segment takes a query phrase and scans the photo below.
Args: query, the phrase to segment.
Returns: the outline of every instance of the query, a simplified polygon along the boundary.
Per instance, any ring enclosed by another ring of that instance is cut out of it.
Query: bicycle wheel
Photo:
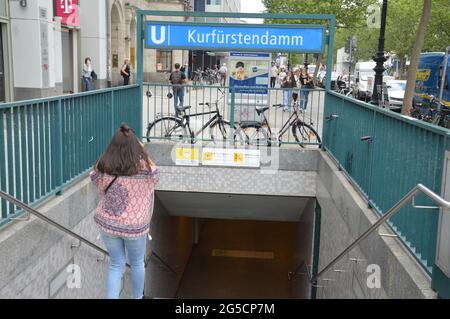
[[[247,126],[245,127],[241,127],[237,129],[234,135],[235,143],[237,145],[243,145],[264,146],[271,146],[271,142],[268,130],[266,128],[258,126]]]
[[[229,136],[231,129],[231,125],[229,121],[225,120],[219,120],[211,124],[209,128],[210,132],[210,136],[212,141],[220,141],[218,140],[226,141],[229,137]],[[235,129],[237,127],[233,126],[234,130]]]
[[[186,139],[190,139],[190,137],[187,128],[182,125],[182,121],[180,118],[172,117],[163,117],[148,124],[146,136],[147,138],[147,142],[150,142],[150,138],[174,139],[179,140]]]
[[[309,125],[301,121],[296,122],[292,127],[292,131],[295,138],[300,147],[304,147],[305,142],[306,143],[316,143],[321,144],[321,139],[319,135],[312,126]]]

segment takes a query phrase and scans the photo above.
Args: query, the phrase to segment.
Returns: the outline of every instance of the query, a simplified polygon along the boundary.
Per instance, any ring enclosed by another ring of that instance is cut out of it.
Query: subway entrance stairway
[[[294,283],[288,280],[287,274],[295,265],[295,241],[301,227],[296,223],[244,221],[230,220],[214,220],[210,219],[200,221],[199,243],[195,245],[175,297],[185,299],[203,299],[208,298],[231,299],[273,299],[308,298],[308,284],[301,287],[298,281]]]
[[[262,174],[260,169],[224,167],[200,167],[178,166],[172,159],[173,143],[151,143],[145,145],[156,162],[160,164],[163,177],[157,187],[155,207],[146,261],[146,295],[153,298],[419,298],[436,298],[438,294],[432,289],[430,275],[386,225],[381,224],[361,241],[354,242],[380,220],[327,154],[319,149],[306,149],[288,148],[280,149],[278,174]],[[82,240],[51,224],[32,215],[28,221],[11,221],[0,233],[1,272],[0,277],[0,296],[4,298],[104,298],[108,258],[101,251],[103,246],[92,219],[98,199],[90,180],[83,177],[60,195],[38,206],[37,210],[49,219],[80,236]],[[382,277],[372,285],[368,284],[368,271],[378,266]],[[130,296],[130,274],[128,269],[125,275],[122,299]],[[326,268],[342,252],[346,252],[330,269]],[[311,276],[325,270],[316,281],[311,281]]]

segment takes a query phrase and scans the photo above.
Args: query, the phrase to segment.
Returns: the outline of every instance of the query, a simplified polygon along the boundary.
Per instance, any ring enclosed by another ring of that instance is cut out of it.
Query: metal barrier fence
[[[216,85],[206,86],[183,85],[184,97],[183,107],[190,107],[176,117],[175,102],[176,96],[174,87],[169,84],[156,84],[144,83],[143,92],[147,96],[144,100],[144,125],[147,129],[146,136],[149,141],[153,139],[174,140],[194,143],[198,141],[207,142],[225,142],[229,144],[238,144],[279,145],[284,144],[321,145],[322,119],[325,91],[321,89],[305,90],[289,90],[278,88],[255,91],[255,88],[241,88],[235,89]],[[282,106],[289,103],[289,107]]]
[[[140,89],[138,85],[124,87],[92,91],[77,94],[10,103],[0,105],[0,189],[27,204],[36,204],[51,195],[62,191],[64,186],[89,170],[108,144],[114,132],[122,121],[133,127],[138,127],[141,120]],[[0,225],[22,213],[12,204],[7,204],[5,200],[0,200]]]
[[[418,121],[356,100],[330,91],[326,96],[324,118],[324,137],[323,146],[339,164],[370,204],[379,214],[383,214],[407,192],[419,183],[425,185],[440,195],[445,151],[448,147],[449,130]],[[390,219],[389,224],[429,273],[431,273],[435,258],[438,216],[438,209],[429,209],[425,212],[409,205],[402,209],[397,215]],[[419,196],[417,200],[423,204],[429,201]]]

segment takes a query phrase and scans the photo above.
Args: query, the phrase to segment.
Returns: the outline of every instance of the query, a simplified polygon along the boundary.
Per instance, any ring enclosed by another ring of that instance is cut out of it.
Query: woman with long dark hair
[[[301,88],[300,92],[301,100],[300,105],[303,110],[306,110],[308,103],[309,94],[311,89],[314,89],[313,79],[312,78],[309,74],[306,68],[302,69],[299,81],[301,84]]]
[[[113,137],[105,152],[99,159],[90,175],[100,194],[100,201],[97,207],[94,219],[100,231],[107,250],[110,256],[109,261],[109,270],[107,292],[107,299],[118,299],[120,294],[122,278],[125,271],[127,250],[129,262],[131,266],[131,274],[133,294],[133,298],[138,299],[143,298],[145,275],[144,262],[147,240],[154,202],[154,190],[158,179],[159,171],[146,152],[143,146],[133,132],[126,124],[122,124]]]
[[[291,105],[292,101],[293,90],[296,86],[296,82],[293,73],[289,70],[286,76],[281,83],[281,88],[283,88],[283,111],[285,112],[289,112],[290,110]]]

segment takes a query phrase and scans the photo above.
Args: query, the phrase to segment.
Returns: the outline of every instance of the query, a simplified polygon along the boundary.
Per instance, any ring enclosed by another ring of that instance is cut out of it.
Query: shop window
[[[168,51],[158,50],[156,52],[156,61],[157,71],[160,72],[164,72],[171,71],[172,67],[172,51]]]

